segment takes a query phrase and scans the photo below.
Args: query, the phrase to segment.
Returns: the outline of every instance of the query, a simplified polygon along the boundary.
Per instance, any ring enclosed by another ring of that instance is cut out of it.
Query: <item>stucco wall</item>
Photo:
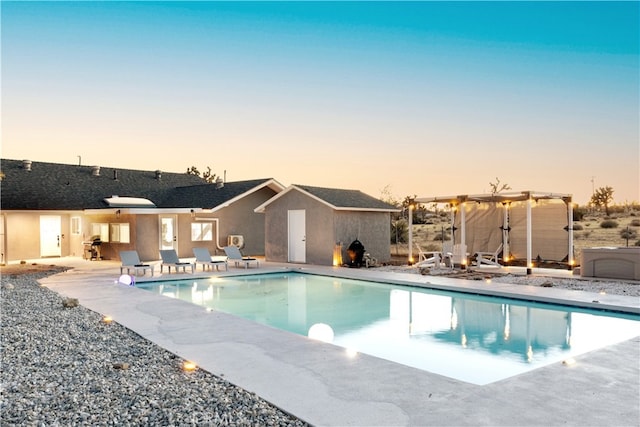
[[[343,260],[347,260],[347,248],[354,240],[358,239],[364,246],[366,251],[379,262],[388,262],[390,259],[390,214],[378,212],[357,212],[338,211],[336,214],[336,241],[342,243],[342,254]]]
[[[334,213],[331,208],[297,191],[291,191],[266,207],[265,212],[265,255],[267,261],[280,262],[288,262],[288,210],[305,210],[306,262],[310,264],[325,265],[332,265],[333,249],[336,242],[335,238]]]
[[[6,216],[6,255],[8,261],[15,261],[38,258],[40,257],[40,215],[37,213],[8,213]]]
[[[268,188],[263,188],[255,192],[214,213],[215,217],[219,218],[220,236],[220,245],[226,247],[228,236],[233,235],[242,235],[244,238],[244,246],[241,250],[244,255],[251,256],[265,256],[265,218],[263,214],[254,213],[254,209],[266,201],[274,196],[276,192]]]
[[[61,256],[69,256],[71,253],[70,236],[70,214],[62,212],[51,212],[44,211],[40,212],[5,212],[5,262],[16,261],[31,259],[36,259],[41,257],[40,244],[40,217],[44,215],[60,216],[60,250]]]
[[[335,211],[325,204],[315,200],[298,191],[291,191],[269,205],[265,209],[265,242],[266,260],[274,262],[288,262],[288,210],[305,210],[306,240],[306,263],[320,265],[333,265],[333,251],[337,243],[342,243],[343,249],[343,260],[346,260],[346,250],[349,244],[357,238],[364,244],[366,250],[381,262],[388,261],[390,257],[390,218],[389,213],[349,211]]]

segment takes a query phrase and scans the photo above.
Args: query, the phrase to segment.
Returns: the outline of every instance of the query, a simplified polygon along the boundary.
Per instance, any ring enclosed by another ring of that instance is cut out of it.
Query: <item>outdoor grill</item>
[[[91,260],[102,260],[101,253],[101,240],[99,235],[91,236],[90,240],[83,242],[84,248],[84,258]]]
[[[347,264],[350,267],[361,267],[363,264],[363,260],[365,249],[363,245],[360,241],[356,239],[348,246],[347,253],[349,257]]]

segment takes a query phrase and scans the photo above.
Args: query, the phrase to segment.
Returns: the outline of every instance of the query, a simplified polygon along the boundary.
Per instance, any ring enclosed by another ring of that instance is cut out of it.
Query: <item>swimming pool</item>
[[[397,285],[393,285],[293,272],[140,283],[137,287],[169,297],[182,299],[204,307],[242,317],[262,324],[318,339],[343,347],[353,354],[360,352],[459,380],[481,385],[497,381],[557,362],[567,361],[578,355],[640,335],[640,316],[586,310],[562,306]]]

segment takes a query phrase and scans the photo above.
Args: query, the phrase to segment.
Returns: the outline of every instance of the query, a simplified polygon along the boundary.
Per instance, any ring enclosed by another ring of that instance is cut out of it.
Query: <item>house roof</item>
[[[201,201],[200,207],[204,209],[211,209],[214,211],[220,208],[228,205],[245,196],[262,188],[267,187],[279,193],[285,187],[272,178],[251,180],[225,183],[223,187],[218,187],[214,184],[187,186],[189,187],[177,187],[166,192],[165,197],[162,202],[163,207],[172,208],[185,207],[189,206],[190,201],[197,200]]]
[[[107,202],[116,196],[141,200],[137,207],[152,206],[140,199],[146,199],[159,208],[200,208],[211,209],[224,204],[264,185],[269,185],[277,191],[283,187],[270,179],[256,180],[225,183],[223,187],[217,188],[215,184],[208,183],[198,176],[185,173],[177,173],[124,169],[108,167],[86,166],[40,162],[28,162],[21,160],[0,159],[1,178],[0,187],[1,206],[3,210],[76,210],[114,208]]]
[[[292,185],[255,209],[256,212],[263,212],[267,206],[279,198],[292,191],[298,191],[330,207],[335,210],[348,211],[368,211],[391,212],[397,212],[401,210],[394,206],[368,195],[358,190],[350,190],[316,187],[304,185]]]

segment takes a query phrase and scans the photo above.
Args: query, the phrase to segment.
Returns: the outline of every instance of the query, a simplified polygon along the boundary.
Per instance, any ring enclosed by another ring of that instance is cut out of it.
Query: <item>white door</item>
[[[42,215],[40,218],[40,257],[57,257],[61,256],[61,217],[53,215]]]
[[[174,214],[169,216],[160,216],[160,250],[177,249],[177,218]]]
[[[295,263],[306,263],[306,235],[305,210],[290,210],[288,213],[288,261]]]

